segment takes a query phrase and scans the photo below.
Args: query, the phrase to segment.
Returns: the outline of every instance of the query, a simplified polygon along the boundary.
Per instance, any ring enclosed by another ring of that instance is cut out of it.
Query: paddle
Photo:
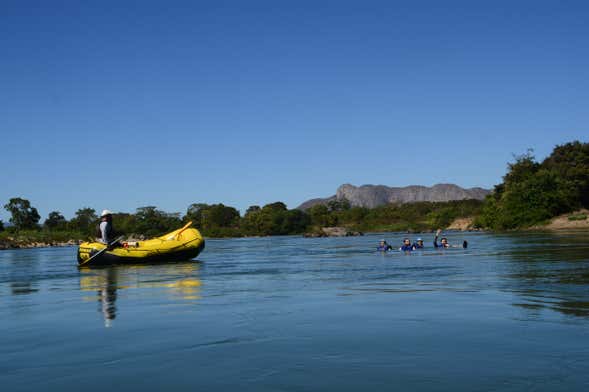
[[[189,221],[186,225],[181,228],[175,235],[167,237],[166,240],[171,240],[175,238],[178,238],[182,232],[189,228],[192,224],[192,221]]]
[[[109,249],[111,246],[124,238],[124,236],[120,236],[108,244],[107,245],[105,248],[99,251],[87,260],[79,264],[78,267],[83,266],[89,263],[89,262]]]

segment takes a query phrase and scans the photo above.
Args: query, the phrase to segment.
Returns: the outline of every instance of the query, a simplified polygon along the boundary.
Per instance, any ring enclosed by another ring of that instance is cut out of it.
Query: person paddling
[[[109,209],[104,209],[101,214],[100,222],[97,228],[97,236],[100,243],[108,244],[115,239],[114,236],[114,230],[112,222],[112,213]]]
[[[441,238],[441,240],[439,244],[438,243],[438,238],[442,231],[443,230],[439,229],[436,232],[433,244],[435,248],[467,248],[468,244],[469,243],[465,240],[464,240],[462,245],[450,245],[446,237]]]

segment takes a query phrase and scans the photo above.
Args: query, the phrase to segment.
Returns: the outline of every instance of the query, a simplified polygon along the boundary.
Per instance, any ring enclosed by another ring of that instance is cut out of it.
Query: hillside
[[[296,208],[302,210],[306,210],[317,204],[324,204],[336,199],[340,200],[344,199],[348,200],[353,207],[360,207],[373,208],[391,203],[401,204],[415,202],[444,202],[456,200],[474,199],[483,200],[491,191],[481,188],[472,188],[466,189],[454,184],[437,184],[431,187],[414,185],[405,187],[390,187],[382,185],[363,185],[358,187],[350,184],[344,184],[338,188],[335,195],[327,198],[317,198],[306,201]]]

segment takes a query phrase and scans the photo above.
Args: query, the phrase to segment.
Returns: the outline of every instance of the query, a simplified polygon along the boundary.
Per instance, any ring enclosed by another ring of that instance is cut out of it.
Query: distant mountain
[[[324,204],[332,200],[347,199],[352,206],[358,206],[372,208],[382,205],[392,203],[405,203],[422,201],[439,202],[468,199],[482,199],[491,192],[489,190],[477,187],[465,189],[454,184],[437,184],[431,187],[413,185],[405,187],[390,187],[382,185],[363,185],[358,187],[350,184],[343,184],[337,190],[336,195],[325,198],[318,198],[309,200],[301,204],[298,209],[305,210],[317,204]]]

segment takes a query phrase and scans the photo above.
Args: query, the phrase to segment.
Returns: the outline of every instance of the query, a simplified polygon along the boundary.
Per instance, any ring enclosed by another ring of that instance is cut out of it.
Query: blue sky
[[[468,187],[498,184],[513,153],[521,153],[531,146],[541,159],[557,144],[576,139],[589,140],[589,3],[580,1],[406,2],[341,1],[131,2],[3,2],[0,11],[0,126],[1,204],[16,196],[27,197],[45,218],[50,210],[59,210],[69,218],[81,206],[132,212],[137,206],[154,205],[170,212],[183,211],[192,202],[221,202],[241,208],[281,200],[294,207],[308,198],[331,195],[340,184],[430,185],[449,182]],[[2,209],[0,219],[8,220],[8,214]]]

